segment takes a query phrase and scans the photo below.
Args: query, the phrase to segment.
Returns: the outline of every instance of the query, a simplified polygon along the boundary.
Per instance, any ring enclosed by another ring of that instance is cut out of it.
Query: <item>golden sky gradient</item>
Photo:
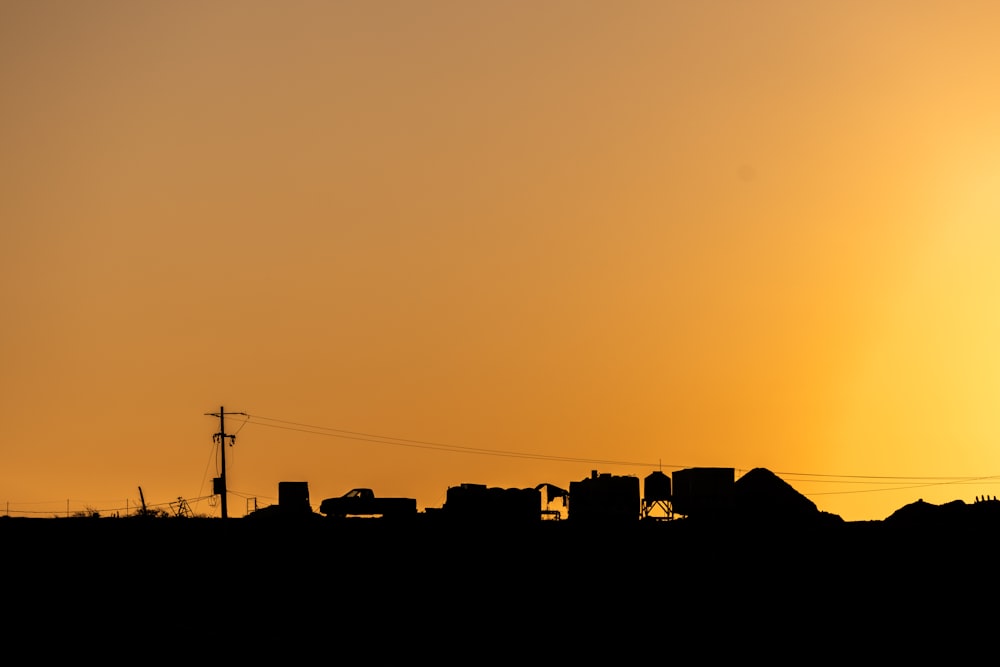
[[[237,442],[227,452],[230,516],[276,501],[279,481],[309,481],[312,503],[363,486],[439,508],[448,487],[467,482],[506,487],[567,485],[592,471],[639,475],[695,466],[771,469],[826,510],[850,520],[881,519],[918,498],[937,503],[995,493],[1000,469],[1000,57],[1000,6],[993,2],[865,1],[550,2],[122,1],[8,0],[0,4],[0,453],[0,501],[13,516],[134,508],[141,488],[150,505],[189,498],[196,513],[220,515],[211,495],[219,407],[251,415],[226,421]]]

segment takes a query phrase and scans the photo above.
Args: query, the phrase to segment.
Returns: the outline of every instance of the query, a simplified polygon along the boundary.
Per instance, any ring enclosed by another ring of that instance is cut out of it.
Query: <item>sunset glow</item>
[[[183,496],[197,513],[220,514],[210,486],[219,464],[216,411],[246,412],[227,421],[237,443],[227,450],[231,514],[276,501],[279,481],[308,481],[313,504],[358,486],[440,507],[448,487],[468,482],[503,487],[563,486],[599,471],[639,475],[697,465],[771,469],[823,509],[849,520],[881,519],[918,498],[939,503],[996,494],[1000,471],[1000,309],[1000,53],[995,44],[1000,7],[986,2],[310,2],[12,1],[0,3],[0,299],[5,321],[0,333],[0,498],[10,515],[52,516],[90,509],[122,514],[140,499],[164,506]]]

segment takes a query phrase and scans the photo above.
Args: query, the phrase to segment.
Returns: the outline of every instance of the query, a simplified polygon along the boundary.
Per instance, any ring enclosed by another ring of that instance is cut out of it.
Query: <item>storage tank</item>
[[[671,481],[670,477],[661,471],[654,471],[645,477],[644,482],[644,498],[647,503],[671,500]]]

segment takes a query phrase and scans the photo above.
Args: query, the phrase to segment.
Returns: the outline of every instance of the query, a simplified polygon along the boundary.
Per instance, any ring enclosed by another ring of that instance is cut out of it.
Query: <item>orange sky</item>
[[[279,481],[309,481],[312,503],[360,486],[439,508],[448,487],[467,482],[506,487],[568,484],[597,470],[643,477],[659,466],[767,467],[830,512],[849,520],[880,519],[918,498],[937,503],[995,493],[1000,467],[1000,310],[1000,50],[995,47],[1000,8],[989,2],[396,2],[162,2],[9,0],[0,4],[0,361],[0,501],[13,516],[134,508],[141,488],[150,505],[189,498],[196,513],[220,515],[209,495],[219,456],[212,442],[219,407],[252,415],[228,422],[238,438],[228,454],[230,516],[276,501]],[[350,440],[324,428],[369,434]],[[419,442],[483,450],[457,452]]]

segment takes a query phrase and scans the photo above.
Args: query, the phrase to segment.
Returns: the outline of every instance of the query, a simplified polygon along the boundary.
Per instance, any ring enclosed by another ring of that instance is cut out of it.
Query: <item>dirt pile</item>
[[[764,468],[755,468],[742,476],[735,483],[733,504],[738,514],[743,517],[752,517],[757,521],[767,522],[838,521],[840,517],[819,511],[815,504],[774,473]]]

